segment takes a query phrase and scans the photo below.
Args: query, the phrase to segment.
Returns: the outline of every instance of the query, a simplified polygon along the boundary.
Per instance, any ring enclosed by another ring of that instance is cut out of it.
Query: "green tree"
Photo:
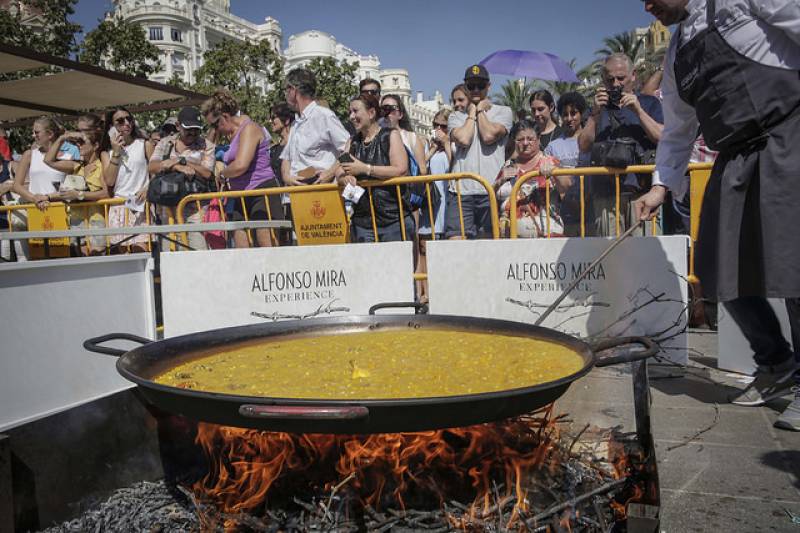
[[[81,25],[69,22],[68,17],[74,14],[74,8],[78,0],[21,0],[19,10],[16,6],[17,2],[12,2],[12,6],[0,10],[0,34],[4,43],[16,46],[28,47],[40,52],[62,57],[67,57],[73,52],[77,50],[75,35],[82,30]]]
[[[492,96],[492,100],[497,104],[510,107],[516,120],[520,120],[528,115],[530,110],[529,100],[530,96],[535,89],[535,84],[531,81],[520,79],[509,80],[501,86],[501,92],[496,93]]]
[[[339,62],[332,58],[322,58],[316,57],[305,67],[315,74],[317,85],[317,99],[324,99],[328,106],[343,122],[348,120],[350,99],[359,93],[356,82],[357,63]]]
[[[626,32],[615,35],[611,37],[607,37],[603,39],[604,47],[596,51],[595,54],[601,57],[605,57],[615,53],[620,53],[624,54],[630,58],[633,64],[637,63],[640,56],[644,51],[643,45],[645,41],[644,37],[638,38],[631,32]]]
[[[263,123],[268,119],[270,107],[275,103],[283,99],[283,61],[266,40],[256,43],[228,40],[224,40],[204,54],[204,64],[196,73],[197,81],[193,89],[210,95],[218,87],[224,87],[231,91],[236,98],[242,110],[255,120]],[[266,74],[267,86],[263,88],[259,78]]]
[[[87,34],[81,46],[80,61],[100,66],[105,58],[111,70],[135,76],[146,77],[162,69],[159,59],[159,49],[148,40],[144,30],[139,24],[126,21],[121,18],[103,20],[96,28]]]
[[[577,60],[574,57],[569,63],[570,68],[575,72],[580,82],[570,82],[543,80],[541,83],[543,87],[552,93],[555,98],[567,92],[578,92],[586,97],[591,90],[590,86],[584,83],[585,80],[591,81],[596,77],[597,63],[592,63],[576,71]]]

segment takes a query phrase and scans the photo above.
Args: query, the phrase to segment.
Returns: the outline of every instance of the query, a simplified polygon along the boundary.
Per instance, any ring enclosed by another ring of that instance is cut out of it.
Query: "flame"
[[[616,440],[612,437],[609,441],[609,457],[610,461],[613,466],[613,475],[616,479],[629,478],[635,478],[637,474],[641,471],[645,463],[643,454],[640,450],[632,451],[627,449],[624,443]],[[623,492],[624,497],[622,502],[613,500],[610,503],[615,515],[618,520],[624,520],[627,516],[627,508],[629,503],[641,501],[644,495],[644,491],[639,483],[634,483],[629,486],[627,492]]]
[[[462,428],[410,433],[355,436],[275,433],[199,423],[196,440],[210,460],[209,474],[193,487],[202,500],[213,502],[221,512],[233,514],[252,510],[264,505],[278,485],[291,483],[290,478],[301,477],[311,488],[328,493],[343,479],[365,505],[378,509],[391,503],[405,509],[408,497],[413,497],[415,506],[423,502],[441,507],[449,497],[469,495],[473,500],[471,519],[488,513],[497,491],[492,480],[505,480],[502,498],[515,496],[517,503],[510,521],[518,519],[519,511],[527,511],[526,491],[523,481],[536,468],[556,469],[551,452],[559,437],[559,429],[552,417],[552,405],[529,416]]]
[[[454,502],[467,511],[447,514],[451,528],[463,531],[483,531],[487,523],[483,519],[494,516],[497,505],[512,509],[504,518],[508,530],[526,530],[525,521],[532,517],[528,493],[531,478],[558,480],[564,475],[564,464],[581,433],[573,439],[561,434],[560,417],[554,416],[553,405],[529,415],[498,422],[467,427],[411,433],[359,435],[295,434],[258,431],[199,423],[196,440],[211,463],[208,474],[192,487],[200,501],[211,503],[220,512],[227,515],[252,512],[299,498],[331,500],[334,494],[346,494],[348,501],[377,510],[386,507],[398,509],[445,509]],[[607,438],[608,460],[611,466],[605,474],[620,479],[636,475],[643,465],[643,457],[615,438],[613,431]],[[625,520],[628,503],[641,500],[645,493],[639,484],[629,484],[610,503],[617,520]],[[569,532],[580,517],[578,510],[565,509],[550,527]],[[532,490],[531,498],[541,497],[541,490]]]

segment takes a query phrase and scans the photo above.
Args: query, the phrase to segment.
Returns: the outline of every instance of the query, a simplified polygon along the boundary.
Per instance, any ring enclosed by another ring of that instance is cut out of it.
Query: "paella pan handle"
[[[598,357],[594,366],[603,367],[623,363],[628,363],[646,359],[656,355],[660,349],[658,345],[651,339],[647,337],[636,336],[634,337],[624,337],[608,339],[600,341],[590,344],[591,348],[595,354],[608,349],[629,344],[639,344],[645,347],[645,350],[639,351],[633,351],[619,355],[604,357]]]
[[[154,342],[149,339],[135,335],[126,333],[111,333],[97,337],[88,339],[83,343],[83,347],[88,351],[102,354],[120,357],[127,352],[125,350],[103,346],[99,344],[113,340],[126,340],[139,343],[145,345]]]
[[[239,413],[246,418],[273,419],[287,419],[313,421],[320,420],[355,420],[367,418],[369,414],[368,408],[364,406],[296,406],[245,404],[239,407]]]
[[[374,315],[377,310],[388,308],[406,308],[410,307],[415,309],[416,314],[428,314],[428,305],[426,304],[415,302],[386,302],[373,305],[369,308],[368,313],[370,315]]]

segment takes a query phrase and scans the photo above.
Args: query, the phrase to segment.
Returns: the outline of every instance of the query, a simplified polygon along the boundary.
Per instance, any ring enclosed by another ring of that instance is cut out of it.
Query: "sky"
[[[505,49],[531,50],[554,53],[567,61],[576,57],[579,69],[595,59],[594,52],[602,46],[602,38],[651,24],[652,17],[644,11],[642,2],[638,0],[455,0],[409,0],[392,2],[355,0],[230,0],[233,14],[254,22],[261,22],[268,16],[278,20],[282,28],[284,49],[290,35],[313,29],[330,33],[341,43],[363,55],[378,55],[382,68],[404,68],[408,70],[413,91],[423,91],[427,100],[437,88],[448,98],[451,87],[462,81],[465,69],[495,51]],[[96,26],[103,13],[113,8],[109,0],[79,0],[73,20],[89,31]],[[495,90],[508,78],[493,76]]]

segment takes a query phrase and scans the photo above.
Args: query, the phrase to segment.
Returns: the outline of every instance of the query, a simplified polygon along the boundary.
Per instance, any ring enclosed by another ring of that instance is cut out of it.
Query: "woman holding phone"
[[[339,185],[356,187],[361,180],[379,180],[406,175],[408,168],[408,157],[399,131],[393,128],[380,126],[381,109],[377,98],[370,94],[361,94],[351,100],[349,108],[350,120],[356,131],[347,144],[336,173]],[[370,193],[357,187],[353,200],[355,204],[352,219],[352,241],[357,242],[383,242],[403,240],[403,229],[400,224],[400,208],[395,187],[372,187]],[[405,238],[410,241],[414,235],[414,223],[408,204],[403,204]],[[374,224],[377,229],[377,239],[374,231],[372,215],[373,208],[375,217]]]
[[[115,107],[106,113],[105,124],[108,130],[101,144],[101,160],[103,171],[103,177],[107,186],[114,191],[114,197],[125,199],[125,205],[114,205],[109,208],[108,219],[108,227],[125,227],[146,225],[145,200],[149,181],[148,162],[153,150],[153,146],[139,129],[132,114],[125,107]],[[112,244],[123,244],[132,252],[142,252],[147,250],[149,236],[145,234],[129,236],[123,234],[110,238]]]

